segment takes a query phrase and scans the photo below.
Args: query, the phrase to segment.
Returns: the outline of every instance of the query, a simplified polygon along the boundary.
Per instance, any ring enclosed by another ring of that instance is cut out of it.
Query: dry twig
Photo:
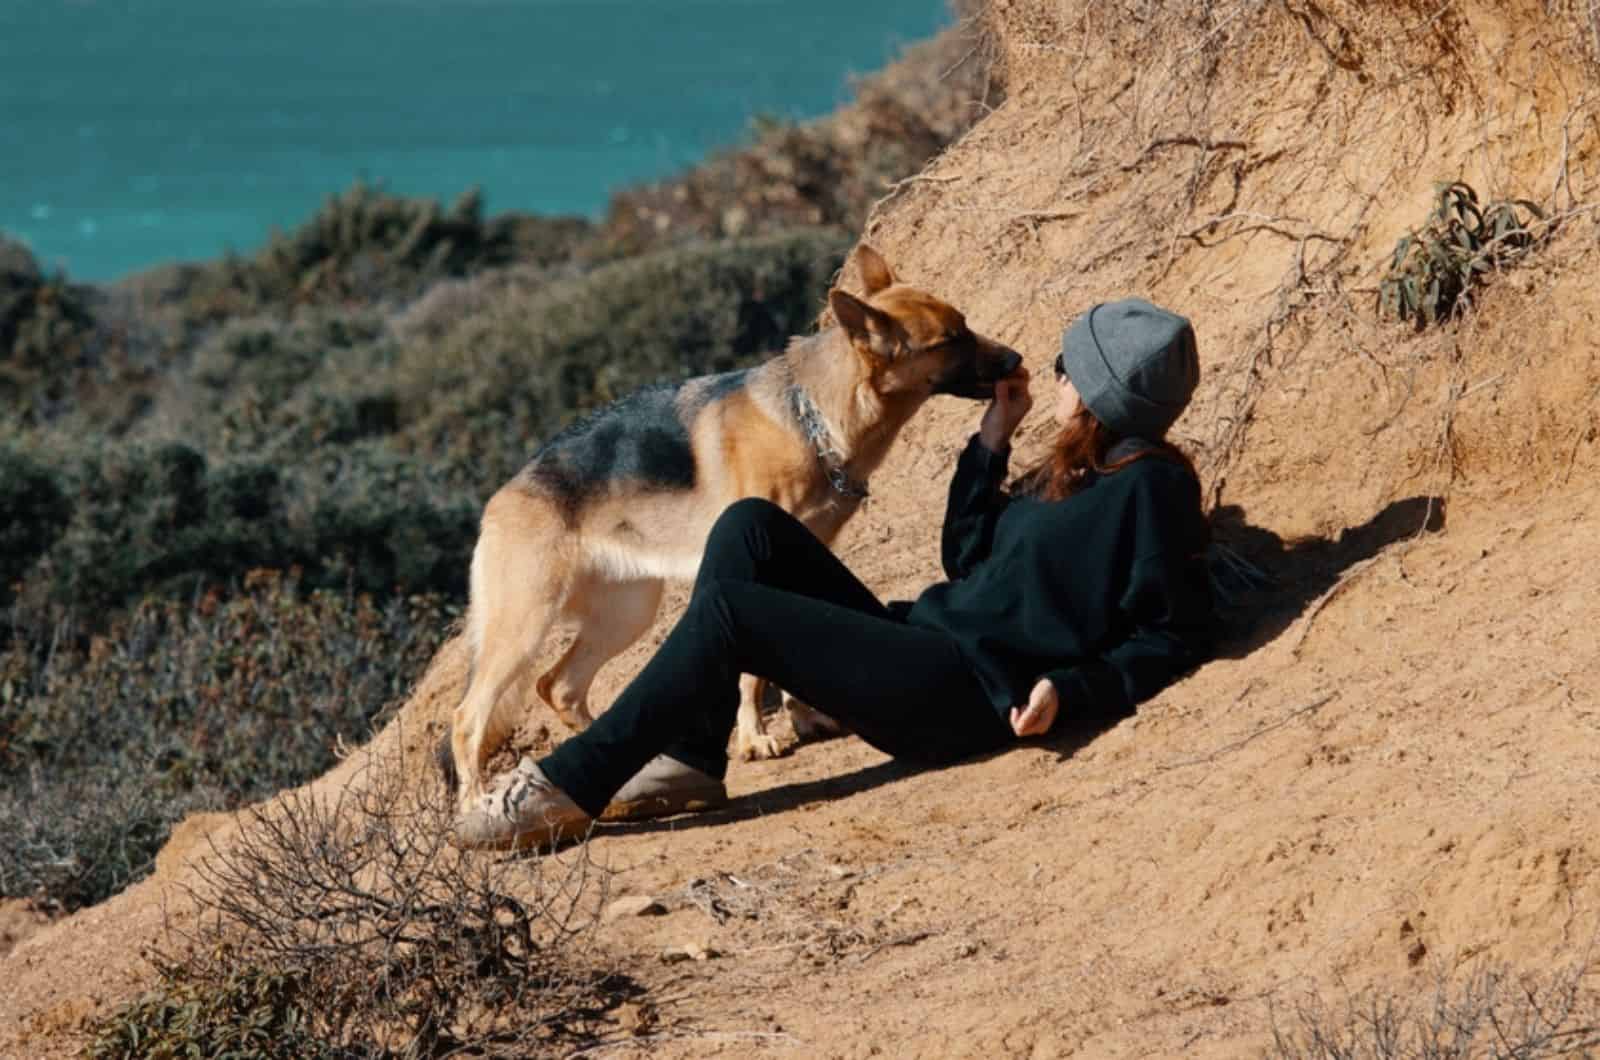
[[[1159,773],[1211,762],[1224,755],[1240,749],[1262,736],[1285,726],[1300,717],[1314,712],[1337,697],[1338,692],[1331,692],[1288,712],[1275,720],[1261,725],[1244,736],[1229,742],[1204,754],[1161,765],[1154,772]]]

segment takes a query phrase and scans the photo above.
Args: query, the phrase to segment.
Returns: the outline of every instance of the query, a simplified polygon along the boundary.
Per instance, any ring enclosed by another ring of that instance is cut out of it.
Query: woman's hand
[[[1025,366],[1019,365],[1015,372],[996,383],[994,397],[986,409],[979,427],[980,442],[992,452],[1000,453],[1006,450],[1011,436],[1032,406],[1033,399],[1029,389],[1030,376]]]
[[[1047,733],[1054,723],[1059,710],[1059,698],[1056,688],[1048,678],[1041,678],[1032,689],[1027,707],[1013,707],[1010,713],[1010,724],[1018,738]]]

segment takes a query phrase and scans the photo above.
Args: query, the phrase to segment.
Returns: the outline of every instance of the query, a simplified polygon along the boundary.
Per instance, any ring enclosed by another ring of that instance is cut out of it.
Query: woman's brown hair
[[[1064,426],[1051,449],[1040,462],[1019,476],[1012,485],[1012,492],[1051,501],[1070,497],[1088,484],[1093,475],[1112,473],[1145,458],[1168,459],[1181,465],[1198,479],[1193,463],[1183,451],[1164,439],[1147,448],[1128,454],[1108,463],[1106,458],[1120,438],[1084,407]]]

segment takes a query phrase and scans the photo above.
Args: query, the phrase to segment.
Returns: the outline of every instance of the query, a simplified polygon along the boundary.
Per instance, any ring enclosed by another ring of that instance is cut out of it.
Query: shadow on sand
[[[1392,502],[1365,523],[1344,530],[1334,539],[1311,537],[1287,542],[1272,531],[1248,523],[1237,506],[1224,506],[1213,513],[1213,531],[1219,554],[1231,553],[1245,561],[1245,567],[1214,559],[1212,565],[1219,620],[1218,658],[1243,658],[1277,637],[1349,570],[1397,542],[1442,529],[1446,515],[1443,497],[1418,496]]]
[[[1365,523],[1343,531],[1335,538],[1304,538],[1288,542],[1270,530],[1249,524],[1240,508],[1228,505],[1213,513],[1214,549],[1211,565],[1220,625],[1217,658],[1243,658],[1274,639],[1355,565],[1373,557],[1394,543],[1444,527],[1444,501],[1438,497],[1418,496],[1392,502]],[[667,819],[602,825],[600,834],[627,835],[710,826],[791,811],[814,802],[852,795],[932,768],[892,760],[831,777],[782,785],[739,797],[723,809]],[[1043,739],[1026,741],[1068,758],[1099,735],[1104,726],[1067,724]],[[991,755],[981,755],[964,761],[979,761]]]

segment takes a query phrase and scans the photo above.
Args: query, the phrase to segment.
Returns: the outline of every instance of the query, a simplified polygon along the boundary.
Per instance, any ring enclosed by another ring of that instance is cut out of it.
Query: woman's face
[[[1075,387],[1067,376],[1059,375],[1057,381],[1057,402],[1055,415],[1058,425],[1065,427],[1079,414],[1083,407],[1080,397]]]

